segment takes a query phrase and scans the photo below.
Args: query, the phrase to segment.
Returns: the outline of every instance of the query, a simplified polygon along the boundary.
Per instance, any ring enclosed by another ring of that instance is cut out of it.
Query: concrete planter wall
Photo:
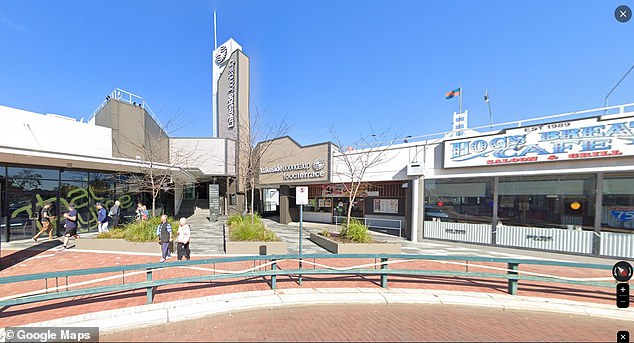
[[[310,238],[311,241],[332,253],[339,254],[401,254],[401,245],[398,243],[340,243],[326,237],[317,234],[311,233]]]
[[[161,254],[161,246],[156,242],[130,242],[123,239],[89,239],[81,238],[74,241],[76,249],[89,250],[118,251],[129,252],[155,253],[159,255]],[[170,242],[170,251],[174,253],[174,246],[173,242]]]
[[[283,241],[272,241],[268,242],[260,241],[231,241],[229,238],[229,227],[223,224],[224,243],[225,253],[228,254],[253,255],[264,255],[283,254],[287,254],[287,243]]]
[[[225,254],[236,254],[259,255],[287,254],[287,243],[279,241],[272,242],[232,241],[226,240]]]

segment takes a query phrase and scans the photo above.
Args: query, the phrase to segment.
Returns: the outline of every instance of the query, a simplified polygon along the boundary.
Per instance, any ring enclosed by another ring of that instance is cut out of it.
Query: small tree
[[[166,192],[171,191],[179,187],[176,181],[181,175],[187,175],[186,169],[194,163],[195,150],[175,150],[170,148],[169,135],[185,126],[180,120],[178,114],[169,117],[166,123],[162,125],[152,116],[145,112],[139,126],[144,130],[137,132],[137,136],[121,136],[122,142],[127,145],[128,155],[132,152],[138,154],[134,157],[138,162],[137,173],[127,174],[121,174],[120,177],[124,184],[137,191],[150,193],[152,200],[152,215],[156,216],[156,201],[162,191]],[[194,181],[193,176],[189,178]],[[133,156],[125,156],[131,158]]]
[[[259,168],[262,158],[268,150],[275,139],[279,138],[286,135],[291,127],[286,121],[286,115],[279,122],[270,118],[266,118],[266,111],[261,115],[256,106],[255,113],[250,115],[250,126],[249,135],[241,138],[237,148],[239,151],[237,156],[245,156],[246,160],[239,163],[237,167],[239,176],[242,180],[242,183],[245,187],[245,212],[250,213],[252,225],[254,221],[254,193],[257,186],[257,177],[259,172]],[[250,202],[246,196],[247,191],[250,191]]]
[[[388,135],[388,130],[376,134],[370,124],[371,135],[367,136],[361,136],[356,140],[349,144],[345,144],[332,126],[329,130],[334,143],[339,147],[339,151],[333,154],[333,175],[338,175],[341,179],[349,201],[346,216],[346,223],[350,223],[351,217],[352,205],[358,196],[358,191],[363,183],[367,171],[372,168],[381,165],[387,161],[386,154],[397,138],[395,137],[390,140],[386,139]]]

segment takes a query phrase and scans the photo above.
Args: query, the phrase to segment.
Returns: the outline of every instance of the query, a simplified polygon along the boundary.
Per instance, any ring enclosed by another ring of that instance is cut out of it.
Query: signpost
[[[308,187],[304,186],[299,186],[301,187],[296,187],[296,204],[300,206],[300,214],[299,237],[299,255],[300,257],[299,268],[301,271],[302,265],[302,242],[303,220],[303,205],[308,205]],[[300,273],[299,279],[300,287],[302,283],[302,278]]]
[[[217,221],[220,214],[219,201],[219,184],[209,184],[209,221]]]

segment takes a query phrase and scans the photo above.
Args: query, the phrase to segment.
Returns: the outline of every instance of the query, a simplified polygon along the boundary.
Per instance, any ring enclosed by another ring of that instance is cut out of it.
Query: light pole
[[[634,63],[629,69],[621,78],[615,85],[607,94],[604,99],[604,107],[607,107],[608,105],[608,99],[609,97],[613,92],[620,84],[629,74],[634,68]],[[606,113],[607,109],[604,109],[604,114]]]

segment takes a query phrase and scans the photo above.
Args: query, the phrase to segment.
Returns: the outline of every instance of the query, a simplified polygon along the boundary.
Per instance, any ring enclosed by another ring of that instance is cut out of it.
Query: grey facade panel
[[[169,163],[169,139],[166,133],[144,108],[116,100],[110,100],[105,105],[97,114],[95,118],[96,125],[108,127],[112,128],[112,156],[114,157],[135,159],[138,155],[141,159],[164,163]]]

